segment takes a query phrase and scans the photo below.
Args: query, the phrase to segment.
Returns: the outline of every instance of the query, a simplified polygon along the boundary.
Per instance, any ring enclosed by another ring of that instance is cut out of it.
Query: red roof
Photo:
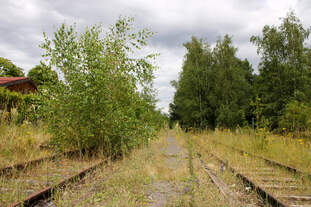
[[[21,80],[26,80],[30,78],[24,77],[0,77],[0,85],[5,85],[11,82],[13,82]]]

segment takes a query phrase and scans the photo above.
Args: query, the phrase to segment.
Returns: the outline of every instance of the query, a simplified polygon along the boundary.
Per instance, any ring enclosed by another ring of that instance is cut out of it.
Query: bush
[[[17,123],[21,123],[26,119],[29,121],[33,122],[37,120],[38,116],[39,115],[35,112],[41,104],[41,102],[38,95],[34,94],[22,94],[18,92],[11,91],[3,87],[0,87],[0,110],[5,112],[6,111],[10,112],[13,108],[17,109],[18,115],[16,119],[14,119]],[[9,119],[12,117],[8,117]]]
[[[145,29],[133,32],[132,19],[120,18],[107,34],[103,34],[101,26],[94,26],[87,28],[85,32],[81,34],[75,33],[75,27],[62,25],[54,34],[53,41],[45,35],[45,41],[40,45],[46,52],[45,56],[48,60],[49,67],[56,68],[63,78],[59,83],[47,88],[44,107],[45,117],[49,122],[49,126],[53,136],[52,141],[62,149],[69,147],[81,149],[102,148],[107,155],[111,155],[125,152],[138,145],[145,144],[154,136],[158,122],[151,118],[155,112],[154,99],[150,91],[153,78],[154,67],[152,61],[156,55],[152,54],[140,58],[135,52],[146,45],[146,40],[153,34]],[[143,94],[138,88],[142,88]]]
[[[296,101],[291,101],[293,102],[288,103],[285,108],[284,113],[281,117],[279,122],[279,126],[282,128],[280,130],[288,132],[300,132],[309,131],[311,128],[311,107],[304,103]]]

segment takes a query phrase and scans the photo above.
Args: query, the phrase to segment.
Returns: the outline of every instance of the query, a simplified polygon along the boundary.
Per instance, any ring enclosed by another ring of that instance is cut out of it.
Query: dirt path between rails
[[[183,189],[184,184],[180,184],[167,181],[156,181],[149,185],[149,189],[147,191],[148,198],[150,199],[149,207],[160,207],[169,205],[173,205],[176,200],[178,199],[185,189]],[[167,145],[161,149],[162,152],[165,157],[165,161],[167,165],[167,170],[172,171],[180,170],[179,167],[184,167],[186,163],[186,150],[181,147],[174,136],[169,135],[167,139]]]

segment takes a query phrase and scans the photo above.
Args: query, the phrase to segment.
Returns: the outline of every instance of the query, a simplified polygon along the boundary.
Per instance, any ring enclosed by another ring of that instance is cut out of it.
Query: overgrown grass
[[[47,133],[46,126],[41,123],[34,125],[25,121],[23,124],[19,125],[15,124],[14,118],[17,112],[13,110],[11,113],[11,119],[9,122],[7,118],[9,112],[4,112],[0,113],[0,168],[23,162],[51,155],[52,154],[51,150],[45,149],[41,149],[40,146],[48,143],[50,139],[50,135]]]
[[[275,160],[284,164],[292,166],[306,172],[311,172],[311,145],[308,141],[301,139],[295,139],[289,136],[284,136],[272,134],[263,130],[258,130],[256,133],[250,130],[247,131],[239,130],[235,132],[231,132],[230,130],[226,130],[222,131],[217,130],[215,131],[208,131],[198,134],[194,134],[194,138],[207,139],[214,140],[246,151],[252,153],[271,159]]]

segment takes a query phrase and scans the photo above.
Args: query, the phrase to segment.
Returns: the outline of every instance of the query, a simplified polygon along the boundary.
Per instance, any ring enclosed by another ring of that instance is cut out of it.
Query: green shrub
[[[100,148],[109,155],[125,152],[138,145],[145,144],[154,136],[158,125],[157,117],[152,94],[150,89],[152,84],[154,67],[152,61],[156,55],[152,54],[142,57],[138,57],[137,50],[146,45],[146,40],[153,34],[145,29],[138,31],[133,30],[132,19],[120,18],[105,35],[101,26],[94,26],[87,28],[84,33],[78,34],[73,26],[68,27],[63,24],[54,34],[52,41],[45,34],[45,41],[40,45],[46,52],[45,56],[48,60],[49,67],[56,68],[63,80],[47,88],[44,105],[45,118],[49,121],[49,126],[53,136],[53,142],[62,149],[66,147],[83,148]]]

